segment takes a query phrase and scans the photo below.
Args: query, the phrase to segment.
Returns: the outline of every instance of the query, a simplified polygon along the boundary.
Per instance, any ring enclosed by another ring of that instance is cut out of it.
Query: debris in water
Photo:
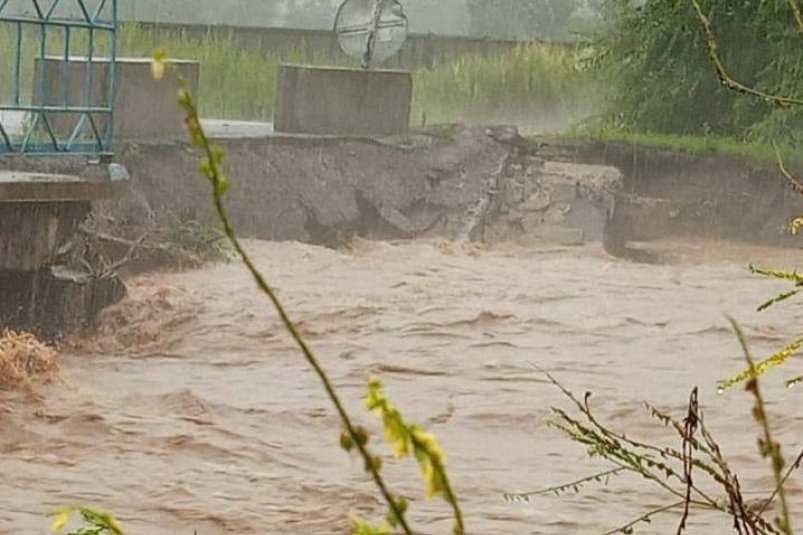
[[[47,382],[54,380],[59,370],[59,360],[58,353],[52,348],[41,342],[32,334],[5,330],[0,338],[0,389],[10,389],[22,386],[30,388],[34,379],[41,379]]]

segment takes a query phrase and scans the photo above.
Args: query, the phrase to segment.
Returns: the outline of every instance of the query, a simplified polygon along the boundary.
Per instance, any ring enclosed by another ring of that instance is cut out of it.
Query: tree
[[[610,100],[605,119],[619,128],[686,134],[717,134],[756,140],[786,139],[793,143],[803,143],[803,110],[780,110],[773,104],[730,91],[718,78],[711,66],[705,45],[705,34],[693,6],[688,0],[648,0],[640,6],[631,0],[616,0],[618,11],[615,22],[598,43],[601,61],[609,81]],[[710,12],[723,61],[732,75],[746,85],[768,93],[795,95],[803,94],[803,49],[790,6],[786,0],[734,2],[730,0],[710,0],[705,3],[706,12]]]

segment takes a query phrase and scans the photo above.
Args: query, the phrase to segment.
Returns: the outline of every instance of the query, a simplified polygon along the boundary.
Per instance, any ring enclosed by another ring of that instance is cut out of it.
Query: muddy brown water
[[[670,265],[635,264],[611,258],[598,247],[528,249],[502,246],[488,248],[439,242],[356,242],[350,249],[337,251],[293,243],[249,242],[256,260],[274,282],[353,412],[368,423],[361,401],[370,374],[380,374],[391,397],[407,415],[436,433],[447,452],[453,485],[462,501],[470,534],[599,534],[671,500],[638,478],[625,476],[562,498],[543,496],[526,503],[506,503],[502,493],[531,491],[579,478],[602,467],[543,423],[551,405],[568,406],[554,387],[545,383],[532,364],[546,368],[578,394],[590,389],[600,417],[636,437],[677,442],[667,430],[652,422],[642,404],[648,400],[681,416],[691,386],[698,385],[707,420],[749,491],[772,488],[768,466],[755,455],[757,430],[749,414],[751,399],[739,389],[717,396],[716,381],[742,368],[740,350],[723,314],[731,314],[744,324],[756,355],[764,355],[799,333],[803,310],[798,302],[758,314],[754,307],[785,285],[752,277],[745,268],[750,260],[763,259],[778,267],[793,267],[803,260],[802,252],[740,247],[702,242],[677,244],[680,253]],[[132,534],[346,534],[352,513],[379,520],[383,511],[357,460],[338,449],[340,426],[315,379],[241,267],[235,262],[177,274],[148,275],[133,282],[131,298],[107,313],[101,333],[64,355],[63,383],[44,388],[42,402],[6,392],[0,397],[0,533],[47,533],[47,511],[64,504],[90,504],[116,512]],[[772,419],[789,456],[803,437],[803,392],[782,388],[782,378],[803,372],[799,358],[784,371],[773,374],[764,382]],[[449,533],[448,510],[439,503],[417,499],[410,516],[424,533]],[[394,489],[410,496],[422,496],[417,466],[389,462],[385,471]],[[730,521],[714,515],[693,513],[689,533],[728,533]],[[790,500],[803,527],[803,472],[790,482]],[[673,512],[642,528],[642,533],[673,533],[678,516]]]

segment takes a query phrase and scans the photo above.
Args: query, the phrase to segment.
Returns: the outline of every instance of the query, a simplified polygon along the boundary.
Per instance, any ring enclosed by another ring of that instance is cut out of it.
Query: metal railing
[[[114,131],[114,117],[117,70],[117,0],[0,0],[0,153],[101,155],[110,153]]]

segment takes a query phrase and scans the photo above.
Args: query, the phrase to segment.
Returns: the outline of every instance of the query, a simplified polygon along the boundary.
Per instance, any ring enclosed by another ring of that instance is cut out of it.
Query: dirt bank
[[[442,128],[429,130],[403,139],[376,140],[287,138],[233,139],[217,141],[227,151],[227,171],[233,180],[228,202],[236,226],[243,235],[272,240],[296,240],[328,245],[342,244],[354,235],[394,238],[406,238],[427,235],[456,237],[462,229],[467,210],[486,194],[489,179],[497,172],[500,162],[510,150],[486,135],[485,129]],[[198,155],[173,145],[127,145],[120,153],[120,161],[131,171],[133,191],[139,192],[154,214],[174,213],[181,219],[195,219],[214,224],[208,189],[197,176]]]
[[[803,201],[789,188],[776,168],[758,166],[734,158],[693,156],[614,143],[572,142],[545,149],[510,127],[462,127],[456,125],[419,130],[404,138],[380,140],[270,136],[216,140],[227,152],[226,168],[233,182],[227,201],[236,229],[243,236],[275,241],[289,240],[329,246],[344,246],[355,236],[382,239],[441,238],[536,246],[544,244],[576,245],[602,240],[605,229],[616,229],[617,247],[605,247],[609,253],[637,260],[661,261],[661,254],[639,253],[626,245],[650,225],[661,231],[649,233],[654,240],[676,235],[783,244],[796,244],[786,231],[790,219],[803,212]],[[199,267],[205,260],[221,258],[220,237],[207,186],[196,172],[200,156],[183,143],[130,143],[119,147],[116,160],[126,168],[132,180],[119,186],[115,200],[95,204],[91,220],[80,226],[78,235],[58,245],[65,255],[58,261],[79,272],[92,265],[89,276],[99,279],[165,268]],[[662,200],[662,221],[652,221],[649,209],[625,222],[606,226],[614,197],[623,193]],[[16,158],[10,161],[15,168],[82,175],[97,174],[104,168],[75,158],[52,160]],[[26,315],[19,321],[20,306],[13,304],[13,311],[2,315],[16,328],[24,327]],[[30,302],[25,292],[6,302]]]
[[[613,191],[670,200],[672,219],[668,233],[779,244],[792,243],[786,229],[789,221],[803,211],[803,199],[790,190],[778,169],[730,157],[692,155],[611,142],[563,141],[545,149],[520,137],[513,128],[460,127],[456,125],[419,130],[404,138],[377,140],[333,138],[324,139],[270,136],[216,140],[227,152],[227,168],[233,184],[227,200],[237,229],[242,235],[269,240],[294,240],[332,246],[346,243],[353,236],[388,238],[436,237],[461,238],[470,230],[474,239],[527,243],[599,241]],[[117,200],[101,204],[97,209],[115,224],[115,232],[199,223],[216,228],[207,185],[197,175],[199,156],[184,143],[132,143],[119,146],[116,158],[129,172],[132,180],[120,189]],[[44,170],[40,161],[18,161],[15,167],[79,174],[98,171],[76,159],[48,163]],[[139,234],[131,231],[126,239],[136,239]]]
[[[237,229],[246,236],[274,240],[295,240],[332,246],[346,243],[351,236],[386,238],[436,237],[461,238],[469,231],[471,238],[492,242],[543,243],[578,243],[601,240],[605,217],[614,190],[671,201],[670,234],[781,244],[793,243],[786,230],[789,221],[803,211],[803,199],[790,190],[777,169],[730,157],[689,155],[622,144],[587,141],[563,143],[544,149],[518,136],[514,129],[452,126],[419,131],[406,138],[388,140],[264,138],[218,140],[227,152],[227,169],[234,183],[228,201]],[[198,220],[210,225],[217,224],[210,208],[208,189],[196,175],[198,157],[183,145],[131,144],[120,150],[119,159],[131,172],[132,182],[125,204],[114,209],[128,213],[135,205],[141,214],[174,214],[181,220]]]
[[[670,200],[673,207],[672,234],[777,244],[793,244],[799,241],[788,233],[789,222],[803,212],[803,198],[792,190],[777,166],[758,164],[739,157],[710,155],[697,155],[660,149],[647,148],[627,143],[587,140],[560,141],[560,159],[576,162],[612,166],[620,170],[623,176],[623,189],[633,194]]]
[[[538,144],[522,139],[513,128],[465,128],[457,126],[426,129],[403,139],[382,140],[275,138],[219,140],[227,155],[227,170],[233,180],[228,202],[236,227],[243,235],[270,240],[295,240],[332,246],[345,243],[353,236],[385,238],[444,237],[520,242],[581,242],[585,239],[600,239],[609,193],[618,186],[616,170],[542,160]],[[120,153],[120,160],[132,173],[128,197],[137,199],[146,214],[174,213],[180,220],[199,220],[211,225],[217,224],[209,201],[209,191],[197,176],[197,154],[176,145],[138,144],[126,146]],[[123,206],[117,211],[131,211]]]

